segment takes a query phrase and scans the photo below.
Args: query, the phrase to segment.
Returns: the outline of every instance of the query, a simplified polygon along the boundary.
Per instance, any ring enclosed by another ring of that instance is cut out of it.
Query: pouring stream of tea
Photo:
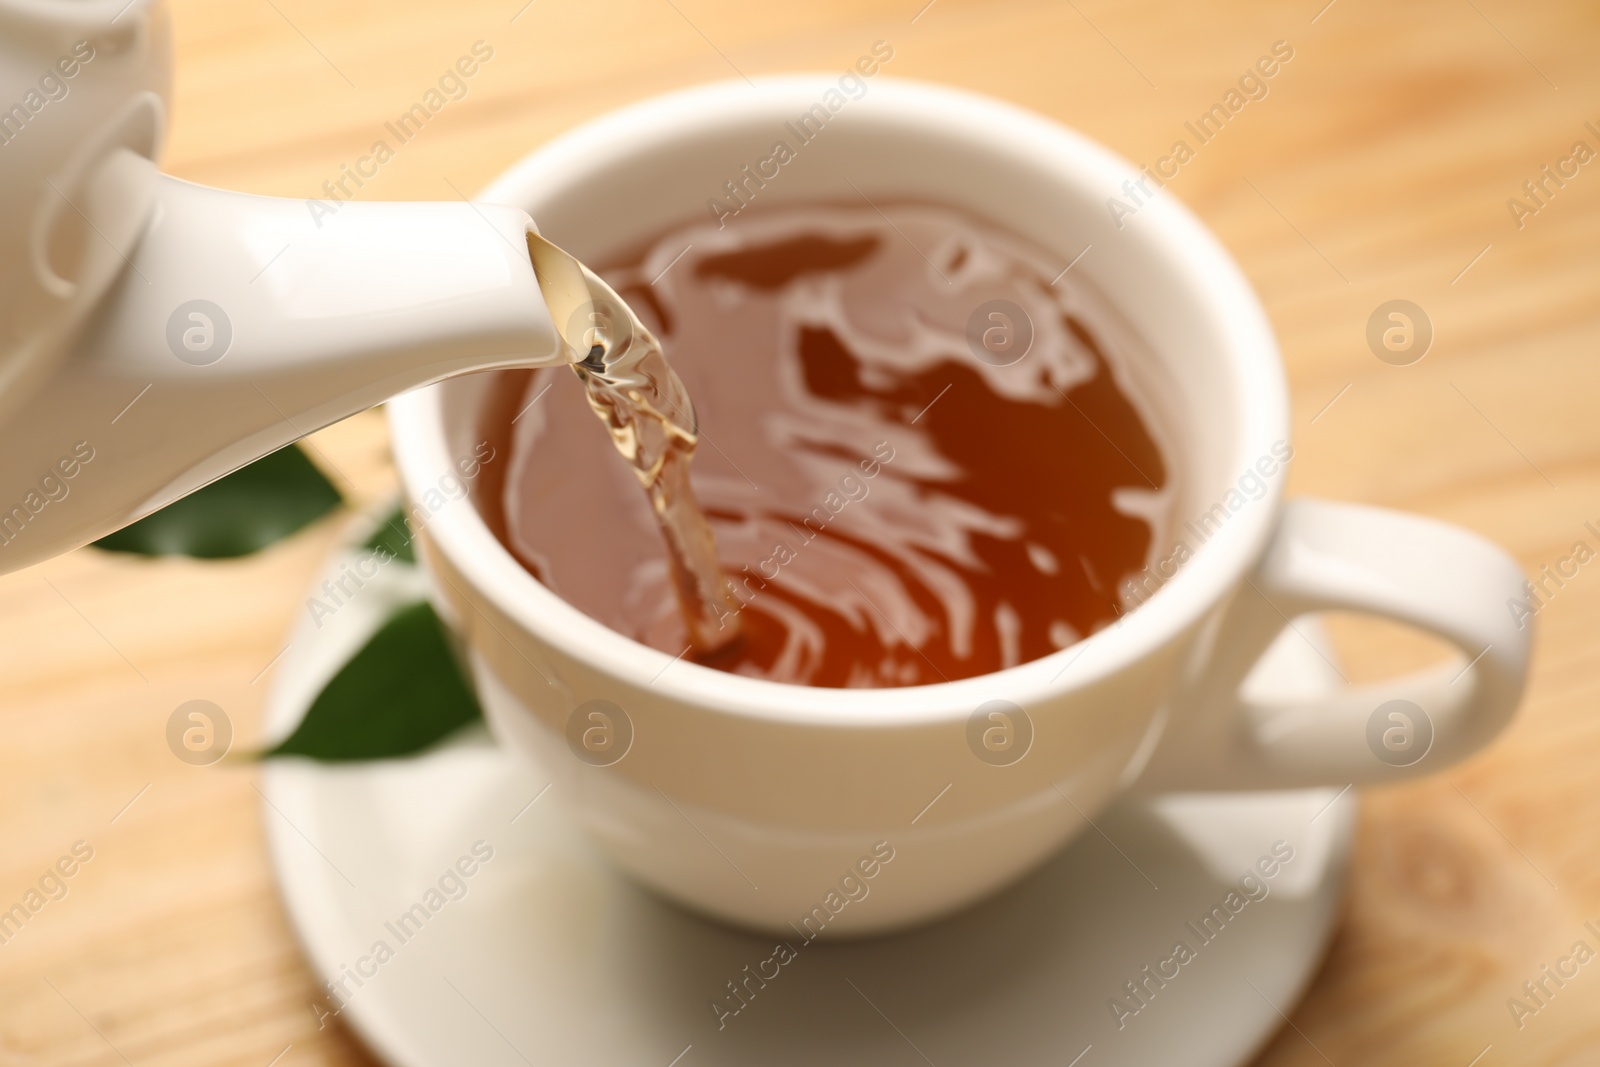
[[[728,648],[739,638],[738,602],[718,561],[712,531],[689,483],[690,462],[698,440],[698,426],[691,398],[663,354],[660,343],[612,288],[568,253],[531,231],[526,240],[542,293],[558,334],[566,345],[590,405],[645,490],[665,543],[673,584],[693,650],[701,657]]]

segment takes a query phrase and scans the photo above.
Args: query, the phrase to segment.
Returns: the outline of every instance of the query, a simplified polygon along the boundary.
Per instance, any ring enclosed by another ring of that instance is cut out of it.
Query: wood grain
[[[455,1],[173,0],[177,66],[168,169],[188,179],[260,193],[312,197],[478,39],[496,50],[469,88],[365,186],[366,199],[446,198],[475,189],[550,136],[626,101],[703,80],[846,65],[880,37],[896,47],[891,73],[970,86],[1060,118],[1138,162],[1152,162],[1276,40],[1290,42],[1295,58],[1168,186],[1221,235],[1259,290],[1279,332],[1292,385],[1298,450],[1291,491],[1404,507],[1468,525],[1508,546],[1532,572],[1560,557],[1600,513],[1600,256],[1600,164],[1586,166],[1518,229],[1505,202],[1600,123],[1600,11],[1587,4],[1462,0],[1173,3],[1169,0],[935,0],[819,0],[803,5],[738,5],[721,0]],[[343,1029],[318,1030],[307,1004],[315,988],[283,916],[265,860],[253,771],[243,766],[187,767],[166,750],[164,724],[177,703],[203,697],[224,706],[245,741],[257,734],[264,681],[313,571],[339,531],[332,520],[253,560],[225,565],[138,561],[80,552],[0,581],[0,908],[18,899],[76,840],[91,843],[95,856],[0,954],[0,1066],[126,1064],[261,1066],[370,1063]],[[1600,1061],[1600,969],[1587,968],[1519,1030],[1505,1003],[1600,918],[1600,792],[1591,787],[1600,753],[1600,665],[1592,653],[1600,611],[1600,566],[1583,569],[1541,612],[1533,683],[1522,714],[1495,747],[1445,777],[1366,794],[1342,930],[1307,997],[1259,1061],[1268,1065],[1524,1064],[1569,1067]],[[372,501],[393,488],[381,420],[369,414],[317,435],[318,455],[358,500]],[[1438,332],[1427,359],[1403,369],[1378,362],[1362,339],[1372,309],[1396,296],[1422,304]],[[1338,636],[1358,674],[1378,675],[1428,651],[1370,626],[1342,622]]]

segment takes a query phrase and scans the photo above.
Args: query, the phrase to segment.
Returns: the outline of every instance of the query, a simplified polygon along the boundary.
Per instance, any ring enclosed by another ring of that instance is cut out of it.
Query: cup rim
[[[423,533],[482,598],[544,645],[623,685],[708,710],[745,717],[858,727],[901,726],[965,718],[987,699],[1006,698],[1026,708],[1096,684],[1117,674],[1198,623],[1224,599],[1262,551],[1279,512],[1284,478],[1269,478],[1267,492],[1204,541],[1170,580],[1112,625],[1049,655],[1010,668],[952,681],[883,689],[833,689],[758,679],[716,670],[644,645],[596,621],[537,581],[492,532],[476,507],[448,507],[429,517]],[[694,131],[711,131],[741,119],[802,111],[838,82],[835,73],[720,81],[661,94],[601,115],[529,152],[474,199],[526,208],[538,189],[572,184],[599,167],[624,165]],[[1239,404],[1235,464],[1241,470],[1275,442],[1288,440],[1288,396],[1281,359],[1267,316],[1241,270],[1216,238],[1169,192],[1142,206],[1140,222],[1159,236],[1160,248],[1215,314]],[[1024,146],[1045,165],[1085,172],[1111,191],[1140,171],[1096,142],[1043,115],[968,90],[879,74],[866,98],[881,115],[901,115],[924,124],[935,117],[956,150],[975,151],[996,138]],[[444,434],[445,381],[412,392],[389,402],[391,437],[397,466],[407,490],[419,492],[454,464]]]

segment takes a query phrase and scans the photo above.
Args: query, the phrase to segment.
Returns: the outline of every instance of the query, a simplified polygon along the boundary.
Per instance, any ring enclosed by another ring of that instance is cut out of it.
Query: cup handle
[[[1456,526],[1399,511],[1303,498],[1285,504],[1269,546],[1219,621],[1212,654],[1175,700],[1173,722],[1135,786],[1140,793],[1189,790],[1298,788],[1385,782],[1431,773],[1463,759],[1489,742],[1511,718],[1525,687],[1532,631],[1531,619],[1512,610],[1512,603],[1525,600],[1524,577],[1515,560],[1493,543]],[[1263,702],[1240,690],[1269,646],[1303,614],[1333,610],[1366,613],[1416,627],[1457,646],[1452,662],[1374,685],[1338,687],[1331,693]]]

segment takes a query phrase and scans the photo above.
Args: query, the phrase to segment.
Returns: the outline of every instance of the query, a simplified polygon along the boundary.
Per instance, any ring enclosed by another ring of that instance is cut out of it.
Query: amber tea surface
[[[1016,665],[1069,646],[1128,610],[1118,586],[1148,565],[1166,532],[1172,500],[1171,463],[1134,370],[1145,357],[1135,337],[1093,291],[1032,242],[947,207],[806,205],[753,213],[726,227],[692,223],[660,235],[629,255],[595,267],[663,350],[681,390],[654,370],[642,393],[617,377],[596,383],[600,352],[587,371],[505,372],[484,429],[508,463],[492,465],[481,491],[490,524],[519,560],[557,594],[612,629],[658,649],[743,675],[823,687],[890,687],[954,680]],[[659,489],[615,454],[631,394],[689,434],[656,436]],[[685,575],[682,545],[702,544],[722,567]],[[681,517],[704,530],[664,528],[663,497],[693,498]]]

